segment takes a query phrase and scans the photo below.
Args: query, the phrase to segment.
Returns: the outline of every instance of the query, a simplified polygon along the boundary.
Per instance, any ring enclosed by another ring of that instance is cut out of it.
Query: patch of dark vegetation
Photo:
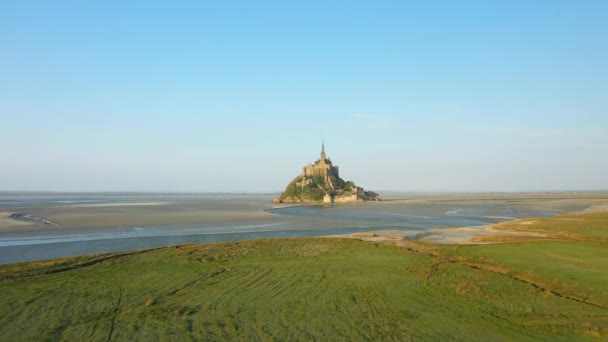
[[[58,224],[49,220],[35,216],[29,213],[14,213],[10,215],[9,214],[9,218],[15,220],[27,222],[35,222],[42,223],[46,225],[60,226]]]
[[[310,184],[298,185],[298,182],[301,182],[303,178],[299,177],[290,183],[280,197],[281,200],[308,201],[313,201],[315,202],[322,201],[326,193],[323,187],[324,185],[323,179],[319,177],[312,179]]]

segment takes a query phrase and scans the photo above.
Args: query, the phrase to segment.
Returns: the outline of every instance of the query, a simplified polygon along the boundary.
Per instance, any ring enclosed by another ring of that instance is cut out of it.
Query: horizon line
[[[267,195],[280,193],[284,190],[266,191],[169,191],[163,190],[159,191],[155,190],[0,190],[0,194],[169,194],[179,194],[183,195],[188,194],[236,194],[261,195]],[[571,189],[567,190],[549,189],[541,190],[541,189],[536,190],[371,190],[377,192],[391,193],[434,194],[486,194],[509,193],[602,193],[608,193],[608,189]]]

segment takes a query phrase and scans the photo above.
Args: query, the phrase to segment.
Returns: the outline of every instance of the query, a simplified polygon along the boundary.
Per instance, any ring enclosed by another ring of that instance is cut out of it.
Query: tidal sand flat
[[[60,257],[161,247],[193,243],[207,243],[275,237],[307,237],[381,230],[396,230],[412,234],[430,230],[466,226],[477,226],[525,217],[548,217],[602,202],[602,194],[495,194],[427,195],[395,194],[386,196],[385,201],[359,204],[303,206],[272,206],[273,195],[175,194],[5,194],[0,197],[0,210],[3,214],[0,223],[0,263],[41,260]],[[17,214],[20,219],[10,219]]]
[[[608,338],[608,232],[608,212],[537,219],[533,224],[508,223],[523,231],[542,232],[548,236],[531,241],[513,239],[492,245],[449,245],[399,239],[399,245],[333,238],[268,239],[170,247],[0,266],[0,299],[4,305],[0,311],[0,340],[98,340],[129,341],[139,339],[220,340],[455,340],[463,341],[480,340],[553,341],[584,340],[595,341]]]

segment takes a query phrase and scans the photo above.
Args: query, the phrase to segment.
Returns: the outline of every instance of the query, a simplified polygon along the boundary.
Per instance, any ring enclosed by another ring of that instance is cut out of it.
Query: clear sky
[[[511,191],[608,189],[608,1],[299,1],[17,1],[0,1],[0,190],[111,191],[208,191],[265,192],[281,190],[306,164],[317,159],[323,137],[328,155],[340,167],[341,175],[370,190],[448,191]]]

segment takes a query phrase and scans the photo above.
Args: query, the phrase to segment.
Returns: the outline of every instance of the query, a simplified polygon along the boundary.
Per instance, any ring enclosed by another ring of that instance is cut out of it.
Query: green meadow
[[[170,340],[517,340],[608,340],[608,245],[606,241],[608,213],[558,217],[509,228],[547,232],[547,237],[478,245],[434,245],[415,241],[389,245],[345,239],[317,238],[256,240],[205,245],[194,245],[0,266],[0,341],[47,340],[93,341]]]

